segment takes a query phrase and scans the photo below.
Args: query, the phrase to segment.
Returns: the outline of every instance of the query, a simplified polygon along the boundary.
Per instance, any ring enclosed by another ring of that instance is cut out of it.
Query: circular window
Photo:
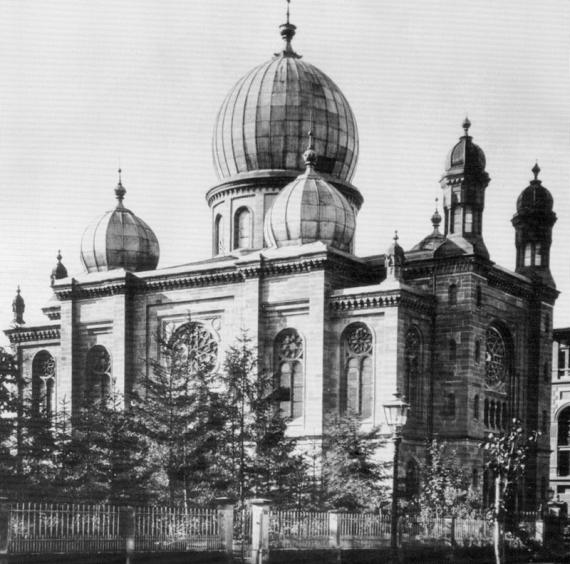
[[[218,343],[211,332],[203,325],[199,323],[189,323],[182,326],[175,332],[172,342],[172,365],[175,370],[184,370],[190,373],[200,371],[209,371],[213,370],[217,363],[218,357]]]
[[[365,354],[370,352],[372,348],[372,335],[367,326],[361,323],[357,323],[350,326],[349,327],[346,334],[346,342],[351,352],[357,355]]]
[[[491,389],[502,392],[505,391],[505,385],[507,380],[509,365],[508,351],[503,337],[497,329],[491,327],[487,330],[486,341],[486,360],[485,383]]]

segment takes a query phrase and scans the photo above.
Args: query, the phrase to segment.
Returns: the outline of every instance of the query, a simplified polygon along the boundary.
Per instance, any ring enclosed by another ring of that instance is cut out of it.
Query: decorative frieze
[[[34,327],[29,329],[20,327],[5,331],[5,333],[9,339],[11,344],[18,344],[39,341],[60,341],[60,325],[55,326],[48,326]]]

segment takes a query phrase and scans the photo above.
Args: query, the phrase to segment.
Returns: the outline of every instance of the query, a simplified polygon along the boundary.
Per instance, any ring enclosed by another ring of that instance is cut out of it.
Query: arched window
[[[457,347],[456,343],[454,339],[449,340],[449,361],[454,364],[456,361]]]
[[[51,354],[44,350],[36,354],[32,363],[32,404],[34,413],[37,415],[41,414],[49,417],[53,414],[55,390],[55,380],[56,376],[55,367],[55,360]]]
[[[505,339],[500,331],[496,327],[492,326],[487,329],[486,336],[485,381],[486,388],[499,393],[506,393],[510,378],[512,355]]]
[[[358,322],[348,326],[343,333],[342,337],[343,371],[341,375],[339,395],[340,403],[340,412],[352,411],[364,418],[369,418],[372,414],[373,382],[373,364],[372,360],[373,350],[373,340],[371,331],[364,323]]]
[[[224,235],[223,231],[224,227],[223,217],[221,214],[217,214],[214,223],[214,254],[217,255],[224,254],[225,252],[224,243],[223,239]]]
[[[285,417],[295,419],[303,416],[304,390],[304,344],[302,338],[295,329],[290,328],[282,331],[277,335],[274,344],[274,351],[277,381],[279,392],[280,407]]]
[[[404,392],[406,400],[410,405],[412,413],[421,416],[423,412],[423,386],[421,366],[421,337],[420,333],[416,327],[412,327],[407,331],[405,342],[405,373]]]
[[[247,249],[252,247],[252,212],[246,207],[241,207],[236,212],[234,216],[234,234],[233,249]]]
[[[87,382],[88,398],[100,402],[106,403],[110,398],[112,393],[111,364],[110,356],[106,348],[100,345],[95,345],[88,351],[86,364],[87,370]]]
[[[532,244],[527,242],[524,248],[524,266],[531,266],[532,264]]]
[[[445,400],[443,412],[444,416],[452,418],[456,416],[456,398],[454,392],[448,392],[445,397]]]
[[[566,476],[570,475],[570,405],[563,409],[558,416],[557,456],[557,472],[558,476]]]
[[[487,399],[485,399],[484,404],[484,424],[485,426],[489,426],[489,400]]]
[[[479,395],[475,395],[473,401],[473,419],[478,420],[480,416]]]
[[[412,458],[406,463],[405,488],[405,494],[408,499],[419,494],[420,486],[419,470],[416,462]]]
[[[536,266],[540,266],[542,265],[541,244],[536,242],[535,246],[534,261],[534,265]]]
[[[477,363],[481,362],[480,361],[481,344],[480,340],[476,340],[475,345],[475,362]]]
[[[456,284],[451,284],[448,289],[448,305],[456,305],[457,303],[457,294],[458,290]]]
[[[170,369],[180,375],[186,375],[190,376],[199,372],[204,373],[211,373],[218,364],[218,341],[210,330],[204,324],[197,322],[189,322],[178,327],[172,336],[166,351],[169,356]]]

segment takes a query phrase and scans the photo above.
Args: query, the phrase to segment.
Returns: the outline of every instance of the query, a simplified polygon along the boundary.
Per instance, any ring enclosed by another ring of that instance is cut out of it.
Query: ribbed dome
[[[101,217],[92,222],[86,229],[83,235],[81,243],[81,260],[87,272],[107,271],[120,268],[133,272],[152,270],[156,268],[159,258],[159,246],[157,238],[151,228],[131,211],[124,207],[122,201],[126,191],[122,185],[120,180],[115,192],[119,201],[115,209],[107,212]]]
[[[468,134],[468,130],[471,125],[470,121],[466,118],[463,123],[465,134],[451,150],[446,158],[445,167],[446,173],[480,174],[485,171],[486,162],[486,158],[482,149],[472,142],[472,138]]]
[[[317,158],[312,146],[304,155],[307,166],[305,173],[283,188],[265,218],[264,229],[265,238],[268,245],[279,247],[304,244],[320,241],[342,251],[349,251],[355,229],[355,211],[336,188],[327,183],[313,168]]]
[[[538,177],[540,170],[537,164],[532,168],[535,178],[531,181],[529,186],[522,191],[517,200],[517,213],[532,212],[552,213],[553,209],[553,198],[548,189],[544,187]]]
[[[285,49],[270,60],[255,68],[240,79],[224,100],[217,117],[213,138],[213,158],[219,178],[227,178],[240,173],[267,169],[304,170],[302,155],[308,129],[313,129],[316,147],[319,154],[318,170],[348,182],[354,174],[358,152],[358,136],[355,118],[345,97],[333,81],[319,69],[301,59],[292,49],[290,43],[296,27],[288,23],[281,26],[281,32],[286,44]]]

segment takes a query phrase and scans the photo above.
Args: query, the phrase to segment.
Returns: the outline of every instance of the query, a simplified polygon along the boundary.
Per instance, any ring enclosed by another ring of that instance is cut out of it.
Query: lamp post
[[[392,503],[391,510],[391,543],[392,557],[394,562],[396,561],[398,545],[397,527],[398,521],[398,474],[399,452],[401,440],[401,432],[407,420],[408,412],[410,406],[404,401],[399,393],[395,393],[395,399],[390,402],[384,404],[384,409],[386,421],[392,432],[392,439],[394,444],[393,473]]]

